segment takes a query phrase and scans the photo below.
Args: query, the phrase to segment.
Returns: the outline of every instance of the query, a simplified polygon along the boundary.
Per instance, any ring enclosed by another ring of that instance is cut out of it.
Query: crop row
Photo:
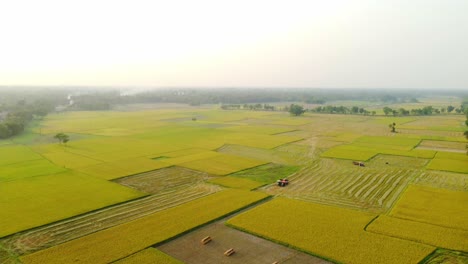
[[[187,231],[258,201],[267,197],[265,194],[238,190],[225,190],[209,196],[205,197],[159,212],[94,233],[56,246],[24,256],[20,258],[24,264],[35,263],[47,263],[51,264],[58,263],[108,263],[130,255],[157,243],[161,242]]]
[[[347,167],[337,163],[332,160],[322,160],[296,173],[291,182],[289,187],[281,190],[282,195],[322,203],[338,205],[355,208],[367,209],[376,211],[387,210],[394,202],[402,191],[414,176],[418,175],[419,172],[407,169],[393,168],[385,170],[357,167]],[[266,190],[273,192],[277,191],[277,187],[271,186]]]
[[[3,238],[1,242],[8,247],[10,251],[14,252],[21,255],[63,243],[67,241],[117,225],[146,216],[159,211],[185,203],[190,201],[213,193],[219,190],[216,186],[205,184],[196,184],[188,188],[167,189],[160,193],[136,200],[103,209],[34,229]]]

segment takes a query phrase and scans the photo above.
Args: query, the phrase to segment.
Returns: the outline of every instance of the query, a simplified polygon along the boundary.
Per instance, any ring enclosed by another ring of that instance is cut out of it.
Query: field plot
[[[378,144],[358,142],[353,142],[352,144],[344,145],[340,145],[332,148],[322,153],[322,157],[338,158],[342,159],[357,160],[368,160],[378,154],[385,154],[403,156],[421,158],[433,158],[436,152],[432,150],[416,149],[407,150],[413,147],[411,146],[394,145],[386,144]]]
[[[67,170],[62,167],[57,166],[45,159],[37,159],[39,160],[34,160],[22,162],[6,165],[0,167],[0,182],[8,181],[25,179],[26,178],[52,174],[62,172]]]
[[[163,241],[239,209],[267,197],[264,194],[237,190],[228,190],[189,202],[177,207],[171,208],[161,212],[152,214],[145,217],[86,236],[63,244],[21,257],[21,261],[26,264],[31,263],[67,263],[71,262],[82,263],[106,263],[120,259],[142,250],[152,245]]]
[[[210,180],[207,182],[217,184],[225,187],[232,188],[244,189],[251,190],[259,187],[263,185],[262,183],[248,179],[244,178],[241,178],[226,176],[222,177],[218,177]]]
[[[401,156],[387,155],[379,154],[373,158],[368,162],[368,166],[373,167],[387,168],[392,167],[411,169],[423,169],[427,164],[431,160],[422,158],[408,157]]]
[[[366,231],[413,241],[447,249],[464,251],[468,251],[468,230],[464,230],[439,226],[420,222],[418,222],[382,215],[375,220],[367,227]]]
[[[142,264],[146,263],[169,264],[182,264],[184,263],[154,248],[149,248],[144,250],[143,250],[125,258],[112,263],[119,264]]]
[[[107,162],[85,167],[81,167],[76,169],[78,171],[92,176],[109,180],[115,179],[144,172],[150,171],[171,166],[170,164],[144,157],[139,158],[133,158],[111,162]]]
[[[434,247],[370,233],[363,230],[367,223],[373,219],[376,215],[362,212],[283,198],[278,198],[239,215],[227,221],[230,225],[253,234],[286,244],[325,258],[344,263],[374,264],[379,263],[417,263],[434,251]]]
[[[413,184],[422,185],[435,188],[442,188],[451,190],[462,191],[468,191],[468,174],[457,173],[438,171],[424,171],[421,175],[414,180]]]
[[[71,153],[67,152],[53,152],[51,153],[44,153],[43,155],[45,158],[58,165],[67,168],[73,168],[71,169],[77,168],[84,167],[97,164],[102,163],[102,161]]]
[[[27,147],[20,145],[13,144],[9,144],[9,145],[0,146],[0,166],[2,166],[15,163],[28,161],[42,159],[42,157]]]
[[[430,149],[439,151],[456,152],[460,152],[465,153],[466,151],[466,146],[467,145],[462,142],[441,141],[429,140],[422,140],[420,144],[419,143],[418,148]]]
[[[165,168],[157,170],[115,180],[114,182],[133,188],[146,193],[155,194],[160,194],[163,192],[172,191],[189,188],[197,184],[203,184],[204,180],[209,179],[209,175],[205,173],[174,166],[174,167]]]
[[[117,185],[117,184],[71,172],[63,172],[65,173],[43,176],[33,177],[2,183],[0,186],[0,203],[2,206],[0,213],[0,237],[8,235],[19,231],[53,222],[62,219],[113,204],[141,197],[143,194],[137,191]]]
[[[271,135],[283,133],[297,130],[295,129],[290,127],[282,126],[272,126],[264,125],[266,126],[254,125],[243,125],[239,126],[231,126],[220,128],[222,130],[231,131],[229,132],[248,133],[263,134],[267,135]]]
[[[463,121],[464,119],[462,115],[448,115],[446,116],[419,117],[417,120],[410,122],[406,123],[399,128],[405,129],[418,130],[423,130],[446,131],[455,131],[460,132],[464,131]]]
[[[301,140],[304,138],[296,136],[274,135],[266,135],[250,133],[233,133],[225,135],[224,139],[226,144],[230,144],[247,146],[257,148],[271,149],[285,144]]]
[[[446,250],[442,249],[437,249],[425,263],[426,264],[439,264],[444,263],[463,264],[468,263],[468,253],[459,252]]]
[[[453,172],[468,173],[468,156],[465,154],[458,153],[438,152],[433,160],[429,164],[427,167],[428,169],[435,170],[449,171]]]
[[[254,159],[224,154],[219,154],[219,155],[209,158],[182,163],[177,165],[187,168],[205,172],[216,175],[224,175],[246,169],[254,167],[261,165],[268,163],[267,162]]]
[[[390,216],[381,216],[367,227],[368,231],[390,236],[414,241],[444,248],[455,250],[468,251],[468,221],[468,212],[466,205],[468,202],[468,193],[455,191],[451,191],[411,185],[391,212]]]
[[[305,167],[290,177],[290,184],[286,189],[271,185],[263,189],[271,194],[277,194],[304,200],[376,212],[380,212],[388,210],[398,198],[401,193],[407,185],[412,179],[420,174],[420,171],[403,168],[390,167],[387,169],[353,166],[351,162],[338,160],[323,159]]]
[[[242,178],[252,180],[261,183],[266,184],[270,184],[275,182],[281,178],[286,178],[292,175],[301,168],[298,166],[284,166],[277,164],[270,163],[249,169],[237,172],[229,175],[229,176],[238,178]]]
[[[468,230],[468,207],[466,206],[468,203],[468,192],[453,191],[422,186],[411,185],[400,199],[396,205],[391,211],[390,216],[420,222],[437,225],[445,227],[466,230]],[[427,209],[429,205],[430,210]]]
[[[60,244],[104,229],[128,222],[163,210],[180,205],[199,198],[212,194],[222,189],[212,184],[204,184],[202,181],[204,174],[182,168],[174,167],[120,179],[116,182],[150,193],[155,193],[153,195],[116,205],[104,208],[96,211],[30,230],[13,235],[0,240],[12,255],[22,255]],[[191,177],[189,185],[185,180],[189,177]]]
[[[272,263],[276,261],[286,264],[329,264],[329,262],[310,255],[246,233],[226,226],[223,220],[208,225],[156,247],[164,252],[181,260],[187,264],[212,263],[240,263],[257,264]],[[228,248],[234,248],[237,252],[228,258],[222,254]],[[207,236],[212,237],[212,241],[205,245],[200,244],[200,240]]]
[[[292,165],[297,165],[301,163],[301,162],[307,154],[309,148],[305,146],[290,144],[271,149],[256,148],[238,145],[225,145],[216,151],[222,153],[231,154],[233,155],[242,156],[279,164]]]

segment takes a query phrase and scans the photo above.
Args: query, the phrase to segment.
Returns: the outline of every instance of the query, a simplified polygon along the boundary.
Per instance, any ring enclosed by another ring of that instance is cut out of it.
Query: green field
[[[30,228],[42,225],[113,204],[141,197],[143,193],[123,187],[119,185],[95,178],[72,172],[66,172],[44,176],[32,177],[2,183],[0,187],[1,196],[0,201],[2,208],[0,212],[1,225],[0,232],[0,237]]]
[[[465,153],[464,116],[455,114],[404,117],[326,114],[309,113],[294,117],[285,112],[272,111],[222,110],[217,106],[204,107],[166,108],[117,111],[82,111],[51,114],[31,125],[23,135],[0,142],[0,263],[89,263],[180,263],[175,259],[151,247],[189,232],[193,229],[270,196],[275,197],[270,201],[256,205],[226,221],[235,228],[336,263],[412,263],[425,264],[438,258],[467,255],[468,157]],[[68,134],[71,141],[61,145],[53,136],[60,132]],[[279,178],[288,178],[290,183],[286,188],[275,185]],[[396,133],[392,133],[387,125],[396,122]],[[353,165],[352,161],[364,161],[365,167]]]

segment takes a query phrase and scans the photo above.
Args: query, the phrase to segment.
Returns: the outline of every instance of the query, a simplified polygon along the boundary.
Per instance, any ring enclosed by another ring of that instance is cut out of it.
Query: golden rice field
[[[283,244],[290,245],[299,249],[330,260],[345,263],[373,264],[378,263],[418,263],[433,251],[435,247],[371,233],[364,230],[365,226],[377,215],[373,214],[284,198],[277,198],[235,217],[228,221],[229,225]]]
[[[468,223],[468,159],[465,153],[464,116],[454,115],[416,117],[362,116],[307,113],[297,118],[283,112],[221,110],[207,107],[202,108],[189,107],[177,109],[149,109],[126,111],[100,111],[66,112],[47,116],[22,138],[0,141],[0,264],[21,263],[182,263],[153,247],[226,215],[231,214],[250,204],[255,206],[228,220],[230,226],[337,263],[441,263],[448,261],[464,263],[468,255],[467,241]],[[68,133],[71,139],[67,144],[60,144],[52,137],[59,132]],[[288,178],[290,183],[286,188],[275,185],[278,178]],[[391,133],[387,124],[397,123],[397,133]],[[270,196],[276,198],[263,204],[255,203]],[[354,166],[351,161],[363,161],[366,167]]]
[[[468,208],[466,205],[468,202],[468,192],[447,190],[439,188],[433,188],[422,186],[410,185],[408,189],[400,199],[390,213],[390,216],[409,220],[432,224],[452,228],[464,230],[468,230],[467,222]]]
[[[413,241],[442,248],[461,251],[468,252],[468,230],[444,227],[437,225],[429,224],[421,222],[401,219],[399,218],[382,215],[372,222],[366,229],[366,231],[384,235]]]
[[[154,248],[149,248],[144,250],[112,263],[119,264],[136,264],[147,263],[168,264],[181,264],[184,262],[179,261],[164,253]]]
[[[24,263],[81,263],[106,263],[120,259],[177,235],[225,215],[267,197],[265,194],[236,190],[227,190],[192,201],[180,206],[168,209],[162,212],[153,214],[80,238],[38,252],[23,256],[19,259]]]

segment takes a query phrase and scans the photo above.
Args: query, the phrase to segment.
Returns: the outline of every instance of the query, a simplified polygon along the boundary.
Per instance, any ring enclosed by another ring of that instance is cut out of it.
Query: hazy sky
[[[302,1],[246,0],[146,1],[52,0],[1,0],[0,5],[0,85],[103,85],[148,86],[309,87],[451,88],[468,89],[468,0],[306,0]]]

